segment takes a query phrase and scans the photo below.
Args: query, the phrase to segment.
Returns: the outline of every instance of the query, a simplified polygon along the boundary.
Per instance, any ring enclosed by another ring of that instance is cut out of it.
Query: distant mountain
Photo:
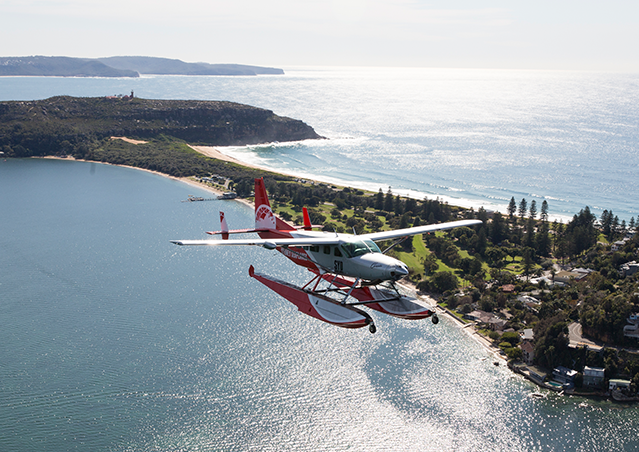
[[[137,77],[140,75],[136,71],[119,69],[107,65],[97,60],[65,57],[28,56],[30,57],[0,57],[0,76],[52,76],[75,77]]]
[[[143,74],[186,75],[248,75],[269,74],[280,75],[285,73],[282,69],[234,64],[187,63],[177,59],[137,56],[116,56],[118,57],[99,58],[97,60],[111,67],[126,70],[133,70]]]
[[[63,57],[30,56],[28,57],[0,57],[0,76],[53,76],[96,77],[137,77],[141,74],[176,75],[223,75],[227,76],[269,74],[280,75],[285,73],[282,69],[234,64],[187,63],[180,60],[174,59],[138,56],[134,57],[123,56],[91,59]]]

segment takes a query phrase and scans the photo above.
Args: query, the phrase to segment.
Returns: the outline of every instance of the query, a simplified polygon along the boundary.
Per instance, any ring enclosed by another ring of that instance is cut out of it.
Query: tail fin
[[[222,237],[226,241],[229,237],[229,231],[227,223],[225,217],[224,212],[220,211],[219,214],[220,214],[220,218]]]
[[[256,178],[254,191],[255,193],[255,230],[262,230],[267,229],[274,230],[294,230],[295,228],[275,216],[270,205],[263,178]]]
[[[312,230],[312,225],[308,211],[307,207],[303,207],[303,220],[304,224],[303,229],[308,230]]]

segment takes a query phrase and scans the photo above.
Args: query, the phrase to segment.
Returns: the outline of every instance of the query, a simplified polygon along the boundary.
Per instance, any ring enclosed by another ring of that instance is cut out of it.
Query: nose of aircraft
[[[390,275],[392,279],[396,281],[401,279],[408,275],[408,269],[406,265],[402,264],[403,265],[394,265],[390,270]]]

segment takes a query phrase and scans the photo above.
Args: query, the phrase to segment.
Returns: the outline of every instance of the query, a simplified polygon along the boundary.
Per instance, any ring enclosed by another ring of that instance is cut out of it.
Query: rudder
[[[272,210],[268,197],[265,185],[263,178],[256,178],[254,191],[255,195],[255,230],[284,230],[288,231],[296,229],[295,228],[275,216]]]

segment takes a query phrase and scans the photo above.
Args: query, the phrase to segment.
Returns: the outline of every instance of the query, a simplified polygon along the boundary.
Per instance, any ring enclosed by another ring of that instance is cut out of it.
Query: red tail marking
[[[224,212],[221,211],[219,212],[220,216],[220,221],[221,225],[222,237],[225,240],[229,238],[228,227],[227,223],[226,222]]]
[[[312,225],[308,211],[306,207],[303,207],[303,214],[304,228],[302,229],[308,230],[312,230]]]
[[[266,230],[293,231],[295,228],[282,220],[276,217],[273,212],[267,194],[263,178],[255,178],[255,229],[260,230]],[[267,235],[265,238],[269,238]]]

